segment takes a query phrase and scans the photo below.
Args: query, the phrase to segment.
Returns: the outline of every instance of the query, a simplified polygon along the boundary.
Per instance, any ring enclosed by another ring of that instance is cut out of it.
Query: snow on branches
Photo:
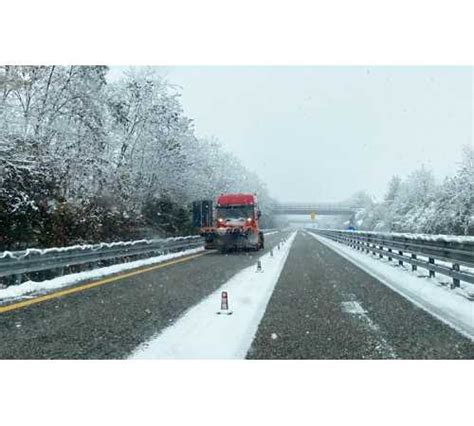
[[[0,249],[36,245],[46,246],[85,242],[107,241],[151,235],[176,235],[190,231],[189,205],[195,199],[214,196],[226,190],[258,192],[263,201],[269,199],[264,185],[235,158],[224,151],[217,142],[200,140],[195,136],[192,120],[184,114],[177,89],[151,70],[130,71],[117,81],[110,82],[107,78],[109,70],[103,66],[2,66],[0,72]]]

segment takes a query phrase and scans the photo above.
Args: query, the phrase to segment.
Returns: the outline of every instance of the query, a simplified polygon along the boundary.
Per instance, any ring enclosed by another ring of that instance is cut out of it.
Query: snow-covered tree
[[[455,175],[447,178],[440,189],[437,200],[429,213],[430,225],[425,228],[426,232],[444,233],[448,233],[464,235],[474,235],[474,148],[465,146],[463,153],[463,159]]]
[[[412,173],[404,180],[394,176],[389,183],[387,192],[384,201],[377,203],[365,203],[362,210],[356,215],[356,223],[359,229],[389,232],[433,233],[463,235],[474,235],[474,150],[470,145],[464,148],[462,160],[454,175],[446,178],[442,184],[436,184],[432,172],[424,167],[420,168]]]
[[[198,140],[194,133],[193,121],[184,114],[177,89],[151,70],[141,69],[128,71],[121,80],[111,83],[107,79],[107,66],[2,66],[0,70],[0,248],[13,248],[25,245],[59,245],[82,241],[99,241],[155,235],[190,233],[191,207],[192,200],[216,197],[220,192],[233,191],[257,192],[263,204],[269,201],[268,193],[256,175],[250,172],[234,157],[223,150],[217,140]]]

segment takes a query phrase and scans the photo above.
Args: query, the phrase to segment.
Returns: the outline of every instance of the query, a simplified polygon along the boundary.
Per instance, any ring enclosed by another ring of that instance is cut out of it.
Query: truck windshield
[[[228,206],[224,207],[217,207],[217,219],[221,218],[227,220],[232,220],[230,219],[239,220],[245,220],[246,218],[253,217],[253,206]]]

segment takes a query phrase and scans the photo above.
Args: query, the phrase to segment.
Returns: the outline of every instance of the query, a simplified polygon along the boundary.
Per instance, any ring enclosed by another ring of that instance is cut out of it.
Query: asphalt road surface
[[[441,359],[474,358],[474,343],[405,299],[330,249],[303,232],[299,231],[247,356],[252,359]],[[69,295],[0,314],[0,359],[109,359],[126,358],[139,345],[175,321],[187,310],[217,289],[239,271],[253,264],[262,253],[243,253],[223,255],[211,252],[202,256]],[[290,233],[278,233],[266,236],[266,252]]]
[[[444,359],[474,358],[474,343],[410,302],[307,234],[300,232],[295,241],[247,357],[257,359]]]
[[[255,263],[257,258],[274,246],[289,233],[276,233],[265,237],[266,247],[265,251],[221,255],[213,251],[200,257],[154,271],[137,275],[77,293],[5,313],[0,313],[0,359],[114,359],[127,357],[136,347],[173,322],[188,309],[213,292],[240,270]]]

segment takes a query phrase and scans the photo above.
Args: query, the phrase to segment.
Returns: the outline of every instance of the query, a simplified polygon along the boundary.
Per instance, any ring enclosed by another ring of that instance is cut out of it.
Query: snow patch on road
[[[369,329],[376,333],[376,337],[378,341],[377,349],[387,356],[393,359],[397,358],[395,350],[392,347],[387,341],[380,333],[380,329],[378,325],[369,317],[367,311],[363,308],[359,302],[355,301],[350,301],[346,302],[342,302],[341,306],[343,311],[352,315],[354,315],[362,319]]]
[[[342,308],[344,312],[357,315],[364,315],[367,313],[366,312],[358,302],[353,301],[350,301],[346,302],[342,302]]]
[[[95,279],[129,270],[159,263],[180,257],[199,253],[204,251],[203,247],[181,251],[176,253],[172,253],[126,263],[113,265],[88,271],[66,275],[52,279],[39,282],[31,281],[27,281],[21,284],[8,287],[5,289],[0,289],[0,302],[13,298],[23,297],[32,293],[43,292],[60,288],[75,284],[79,282]]]
[[[220,288],[191,309],[175,323],[150,341],[138,347],[129,358],[139,359],[244,359],[253,340],[286,260],[296,234],[295,231],[284,244],[280,245],[280,250],[273,248],[273,258],[269,253],[259,258],[262,265],[263,273],[256,273],[256,265],[246,268],[238,273]],[[229,309],[233,311],[233,315],[217,315],[220,306],[222,290],[228,292]]]
[[[311,233],[310,235],[323,244],[332,249],[345,258],[417,306],[423,309],[435,317],[470,339],[474,341],[474,303],[466,299],[462,296],[444,287],[438,286],[433,283],[432,279],[419,277],[410,271],[403,268],[396,267],[394,263],[390,263],[386,260],[379,260],[344,245]]]

